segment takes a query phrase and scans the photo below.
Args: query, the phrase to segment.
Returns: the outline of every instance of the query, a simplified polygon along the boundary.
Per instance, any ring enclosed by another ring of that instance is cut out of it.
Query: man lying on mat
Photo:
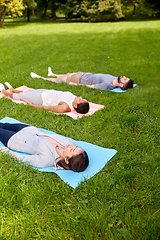
[[[95,88],[103,90],[111,90],[115,88],[119,87],[123,90],[127,90],[129,88],[133,88],[133,80],[128,78],[124,76],[120,76],[118,77],[108,74],[101,74],[103,73],[94,74],[86,72],[69,73],[65,74],[54,74],[49,66],[48,71],[48,76],[54,76],[54,78],[45,78],[40,76],[36,74],[31,72],[31,77],[34,78],[41,78],[45,80],[49,80],[55,82],[65,82],[71,85],[85,85],[90,88]]]
[[[16,100],[24,100],[27,104],[36,108],[44,108],[50,111],[53,111],[57,113],[62,113],[69,112],[73,110],[75,110],[79,113],[84,114],[88,112],[89,110],[89,102],[81,97],[78,97],[69,92],[58,91],[54,90],[38,89],[26,91],[22,91],[16,90],[7,82],[5,84],[7,85],[10,91],[5,90],[4,85],[0,83],[0,90],[4,95]]]
[[[45,167],[52,167],[55,169],[62,169],[71,170],[75,172],[80,172],[84,171],[87,167],[89,163],[88,156],[86,152],[81,148],[75,145],[73,141],[62,136],[54,134],[48,134],[43,132],[35,127],[26,124],[18,123],[12,124],[7,122],[5,123],[0,123],[0,140],[8,149],[2,150],[4,152],[8,152],[15,157],[23,162],[33,166],[42,168]],[[25,155],[20,153],[15,152],[11,152],[9,149],[16,151],[26,153],[29,153]]]

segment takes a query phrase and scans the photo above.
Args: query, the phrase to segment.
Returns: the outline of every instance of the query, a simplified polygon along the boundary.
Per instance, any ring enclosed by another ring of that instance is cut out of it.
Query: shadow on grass
[[[4,27],[0,29],[11,28],[20,27],[18,26],[25,25],[29,25],[33,23],[42,24],[59,24],[81,22],[85,22],[81,20],[77,18],[78,19],[70,19],[66,20],[65,18],[57,18],[56,21],[54,21],[50,18],[44,20],[40,18],[31,18],[29,23],[27,20],[28,19],[20,18],[15,18],[11,19],[6,19],[4,23]],[[120,19],[116,21],[105,21],[108,22],[135,22],[142,21],[140,22],[151,21],[156,21],[160,20],[160,15],[154,17],[150,16],[132,16],[126,17],[122,19]],[[98,23],[100,22],[96,22],[94,23]]]
[[[40,18],[33,18],[32,20],[32,17],[29,23],[27,20],[28,19],[19,18],[17,19],[6,19],[4,23],[4,27],[0,29],[10,28],[14,28],[24,25],[24,26],[29,25],[34,23],[39,24],[61,24],[68,23],[83,22],[78,19],[74,19],[74,20],[71,19],[67,20],[64,18],[60,18],[55,21],[54,21],[50,18],[44,20]]]
[[[142,22],[145,21],[143,22],[148,21],[154,21],[152,20],[156,21],[160,20],[160,15],[156,15],[158,16],[129,16],[122,19],[120,21],[126,22],[130,21],[128,22],[137,22],[138,21]]]

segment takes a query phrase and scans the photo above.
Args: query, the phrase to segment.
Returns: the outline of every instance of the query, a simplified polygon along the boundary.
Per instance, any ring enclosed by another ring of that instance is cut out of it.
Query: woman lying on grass
[[[73,141],[64,137],[54,134],[47,134],[43,132],[35,127],[26,124],[18,123],[14,124],[6,123],[0,123],[0,141],[8,148],[1,151],[8,152],[19,160],[30,165],[41,168],[46,167],[52,167],[55,169],[62,169],[71,170],[75,172],[80,172],[84,171],[87,167],[89,163],[88,157],[86,152],[81,148],[75,145]],[[29,153],[26,155],[15,152],[12,152],[9,149],[20,152]]]
[[[73,110],[75,110],[79,113],[84,114],[88,112],[89,110],[89,104],[87,100],[76,96],[70,92],[66,92],[53,90],[42,89],[38,89],[26,91],[22,91],[16,90],[7,82],[4,84],[6,84],[10,91],[5,90],[4,86],[1,82],[0,85],[0,90],[4,95],[16,100],[22,100],[26,102],[29,105],[36,108],[43,108],[47,110],[56,112],[57,113],[62,113],[69,112]]]

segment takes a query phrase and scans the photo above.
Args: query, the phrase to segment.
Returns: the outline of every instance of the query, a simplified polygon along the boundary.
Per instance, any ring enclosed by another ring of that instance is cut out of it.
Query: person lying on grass
[[[41,168],[46,167],[52,167],[55,169],[62,169],[71,170],[75,172],[81,172],[85,170],[89,164],[88,156],[86,152],[81,148],[75,145],[73,141],[62,136],[54,134],[47,134],[43,132],[35,127],[26,124],[18,123],[12,123],[5,122],[7,123],[0,123],[0,140],[8,149],[3,152],[8,152],[17,158],[21,161],[30,165]],[[10,150],[9,149],[29,154],[26,155],[9,151]]]
[[[54,78],[45,78],[40,76],[36,74],[31,72],[31,77],[36,78],[41,78],[45,80],[49,80],[55,82],[65,82],[71,85],[85,85],[90,88],[94,88],[104,90],[111,90],[115,88],[119,87],[123,90],[127,90],[129,88],[133,88],[133,80],[128,78],[124,76],[120,76],[118,77],[108,74],[101,74],[103,73],[94,74],[86,72],[69,73],[65,74],[54,74],[49,66],[48,71],[48,76],[54,76]]]
[[[38,89],[26,91],[22,91],[16,90],[7,82],[5,84],[7,85],[10,91],[5,90],[4,85],[0,83],[0,89],[4,95],[16,100],[22,100],[26,102],[27,104],[36,108],[44,108],[50,111],[53,111],[57,113],[62,113],[69,112],[73,110],[75,110],[79,113],[84,114],[88,112],[89,110],[89,104],[87,100],[76,96],[70,92],[66,92],[53,90],[42,89]]]

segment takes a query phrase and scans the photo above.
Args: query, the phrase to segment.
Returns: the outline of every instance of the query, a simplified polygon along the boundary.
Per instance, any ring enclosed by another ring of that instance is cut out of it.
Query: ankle
[[[10,90],[10,92],[14,92],[14,88],[12,87],[8,90]]]
[[[7,96],[7,92],[6,89],[3,89],[2,92],[5,96]]]

